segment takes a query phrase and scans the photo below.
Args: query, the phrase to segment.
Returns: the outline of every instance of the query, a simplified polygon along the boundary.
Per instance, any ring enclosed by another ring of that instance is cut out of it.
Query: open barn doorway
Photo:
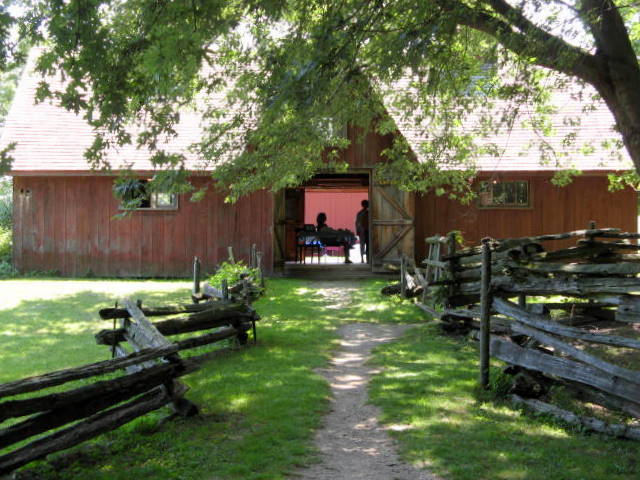
[[[369,200],[370,172],[339,174],[318,174],[299,188],[287,189],[284,194],[284,202],[283,249],[285,264],[310,265],[356,265],[368,267],[370,260],[367,254],[369,225],[368,209],[365,213],[363,203]],[[359,227],[355,227],[358,218]]]

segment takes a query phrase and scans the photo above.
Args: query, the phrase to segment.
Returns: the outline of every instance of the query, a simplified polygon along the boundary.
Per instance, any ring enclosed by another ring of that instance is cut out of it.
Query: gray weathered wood
[[[32,416],[23,421],[12,425],[0,431],[0,449],[28,438],[62,426],[69,423],[85,418],[107,408],[112,407],[150,389],[147,384],[138,391],[134,389],[125,389],[115,390],[59,408],[53,409],[37,415]]]
[[[164,337],[157,329],[144,315],[138,306],[130,299],[124,298],[120,302],[130,314],[130,319],[123,319],[123,327],[126,330],[125,337],[128,342],[138,350],[149,348],[158,348],[170,346],[171,342]]]
[[[435,235],[435,236],[425,238],[425,242],[429,245],[436,244],[446,245],[447,243],[447,238],[443,236],[439,235]]]
[[[242,304],[229,304],[236,310],[224,311],[218,310],[213,312],[208,316],[201,316],[194,318],[179,318],[164,320],[154,324],[160,333],[165,336],[169,336],[221,327],[223,326],[232,325],[244,320],[250,320],[254,321],[259,320],[259,316]],[[96,334],[96,343],[106,345],[112,345],[126,340],[124,328],[115,330],[104,330]],[[245,311],[237,311],[240,307]]]
[[[636,349],[640,349],[640,340],[626,337],[597,333],[591,333],[575,327],[565,326],[551,320],[545,316],[527,311],[504,299],[494,297],[492,306],[495,311],[502,314],[515,319],[525,324],[543,331],[569,338],[576,339],[601,344]]]
[[[431,266],[434,267],[444,269],[448,268],[448,262],[432,260],[430,259],[424,259],[422,262],[423,265]]]
[[[141,397],[118,407],[95,415],[71,427],[56,432],[46,437],[32,442],[27,445],[0,457],[0,475],[5,474],[30,462],[44,457],[48,454],[69,448],[127,423],[134,419],[163,406],[170,401],[165,392],[160,389],[156,389]]]
[[[421,302],[416,302],[415,305],[422,310],[433,317],[438,319],[442,317],[442,312],[439,311],[432,307]]]
[[[608,409],[622,412],[634,417],[640,418],[640,403],[636,402],[632,402],[597,390],[585,385],[564,380],[561,382],[568,388],[576,392],[579,398],[585,401],[603,406]]]
[[[599,237],[607,238],[626,239],[640,239],[640,233],[634,232],[623,232],[617,231],[610,230],[612,231],[607,231],[595,234],[594,236]]]
[[[480,375],[479,379],[481,387],[486,389],[489,385],[489,376],[490,360],[489,349],[491,306],[491,250],[488,240],[483,240],[481,289],[480,298],[481,305],[480,332]]]
[[[564,358],[546,354],[534,349],[526,349],[506,340],[491,336],[491,354],[495,357],[506,362],[546,374],[582,383],[631,401],[636,401],[640,396],[640,385],[633,383],[621,378],[611,376],[594,367]]]
[[[94,363],[78,367],[61,370],[18,380],[0,385],[0,398],[31,392],[54,386],[63,384],[67,382],[104,374],[112,372],[152,360],[164,357],[178,351],[178,346],[172,344],[164,347],[144,349],[123,358],[118,358]]]
[[[629,296],[625,296],[619,304],[617,310],[616,308],[615,317],[616,321],[628,323],[640,323],[640,301],[637,299]]]
[[[594,431],[612,436],[636,440],[640,440],[640,427],[630,425],[618,424],[610,424],[594,417],[588,417],[580,416],[572,412],[560,408],[554,405],[535,399],[525,399],[516,395],[510,396],[514,404],[520,405],[524,405],[538,413],[549,414],[570,424],[579,426],[590,431]]]
[[[113,392],[120,392],[131,391],[137,393],[141,393],[166,382],[182,374],[183,369],[180,365],[172,364],[162,364],[134,373],[108,380],[98,381],[94,383],[63,392],[47,394],[37,397],[15,400],[10,400],[0,403],[0,421],[10,418],[23,416],[38,412],[67,407],[77,404],[89,402],[103,395],[107,395]]]
[[[159,347],[173,345],[170,341],[164,337],[156,327],[146,318],[138,306],[134,302],[129,299],[123,299],[121,303],[131,315],[130,319],[121,319],[122,326],[125,330],[124,336],[127,341],[135,350],[139,350],[151,347]],[[167,391],[168,395],[172,398],[172,404],[175,411],[182,416],[192,416],[198,412],[197,406],[188,400],[181,397],[189,390],[188,386],[176,379],[171,379],[164,383],[164,387]],[[177,353],[171,356],[171,361],[180,366],[181,359]]]
[[[187,349],[208,345],[222,340],[236,336],[238,332],[244,330],[245,331],[250,328],[250,323],[246,322],[238,326],[238,328],[234,327],[226,327],[214,332],[202,335],[181,340],[175,344],[180,351]]]
[[[195,295],[200,293],[200,286],[201,268],[201,264],[199,258],[194,256],[193,271],[193,286],[192,293]]]
[[[143,307],[141,310],[146,317],[162,316],[187,313],[195,313],[217,307],[215,305],[207,304],[186,304],[184,305],[180,305],[156,307]],[[99,310],[99,314],[102,319],[108,319],[129,318],[130,316],[129,312],[123,308],[107,308]]]
[[[636,263],[598,263],[594,264],[584,263],[572,263],[566,264],[534,262],[528,263],[506,262],[503,266],[516,269],[525,269],[532,272],[541,273],[559,273],[583,275],[634,275],[640,273],[640,264]]]
[[[545,278],[529,277],[517,280],[509,276],[499,276],[492,279],[492,287],[500,292],[514,295],[524,293],[528,295],[552,295],[585,296],[604,294],[627,294],[635,292],[640,293],[640,278],[632,278]],[[462,295],[480,295],[480,282],[461,283],[456,293]]]
[[[406,279],[406,260],[404,256],[405,255],[401,255],[400,260],[400,293],[401,297],[406,298],[406,292],[407,288]]]
[[[620,377],[635,383],[640,384],[640,372],[634,371],[614,365],[569,344],[553,336],[519,322],[514,322],[512,329],[516,332],[526,335],[536,340],[542,344],[554,348],[554,350],[561,352],[600,370],[614,376]]]

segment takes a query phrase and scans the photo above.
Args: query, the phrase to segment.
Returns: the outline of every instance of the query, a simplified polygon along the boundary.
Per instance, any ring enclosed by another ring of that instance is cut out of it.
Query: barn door
[[[414,234],[415,198],[412,193],[404,192],[393,186],[374,183],[371,188],[371,239],[370,243],[373,271],[383,271],[387,265],[400,263],[401,254],[404,254],[410,258],[414,258]]]
[[[282,266],[287,261],[295,260],[296,256],[296,229],[303,226],[304,220],[304,189],[284,189],[274,194],[274,235],[275,251],[274,258],[276,266]]]
[[[274,193],[274,266],[279,267],[283,266],[286,258],[286,216],[285,193],[284,189]]]

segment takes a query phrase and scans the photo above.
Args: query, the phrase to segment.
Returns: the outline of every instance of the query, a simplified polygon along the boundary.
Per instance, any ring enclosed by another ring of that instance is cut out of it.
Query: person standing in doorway
[[[369,257],[369,209],[368,211],[369,204],[368,200],[363,200],[361,203],[362,209],[357,213],[355,221],[356,232],[360,240],[360,250],[362,263],[365,263],[364,257],[366,255],[368,263]]]

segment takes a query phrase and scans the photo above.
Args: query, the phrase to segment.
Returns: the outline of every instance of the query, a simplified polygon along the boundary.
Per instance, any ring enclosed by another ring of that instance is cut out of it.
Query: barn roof
[[[518,113],[510,129],[502,128],[499,133],[490,134],[478,141],[497,146],[498,154],[487,154],[478,158],[476,162],[478,171],[553,171],[571,168],[584,171],[611,171],[633,169],[633,163],[624,148],[605,148],[602,144],[603,140],[621,141],[621,136],[614,129],[615,121],[604,101],[586,101],[596,93],[589,86],[581,90],[568,87],[563,90],[554,90],[550,102],[556,108],[548,117],[553,131],[551,135],[541,136],[525,125],[535,116],[535,105],[518,104]],[[393,91],[405,91],[410,89],[410,78],[406,78],[393,85],[391,95],[383,95],[388,110],[403,135],[420,161],[426,161],[421,145],[428,136],[430,127],[426,119],[422,125],[416,123],[412,115],[401,111],[389,100],[393,95]],[[502,115],[503,105],[497,103],[494,107],[495,115]],[[541,148],[546,150],[546,162],[541,162]],[[474,127],[472,118],[463,126],[470,129]]]
[[[2,148],[12,142],[18,143],[12,154],[14,161],[11,173],[15,175],[81,173],[94,174],[84,156],[84,152],[91,144],[94,134],[88,123],[79,116],[51,102],[35,104],[35,94],[40,78],[32,72],[36,55],[32,52],[26,66],[3,130],[0,144]],[[546,143],[561,150],[562,139],[576,127],[567,124],[566,117],[581,117],[581,123],[575,144],[568,157],[568,166],[584,171],[606,171],[631,169],[633,165],[625,151],[612,154],[599,147],[600,141],[606,139],[619,139],[619,135],[613,131],[613,117],[604,104],[597,104],[595,110],[584,114],[582,103],[570,95],[557,92],[553,103],[559,107],[557,113],[551,116],[556,135],[543,139]],[[499,156],[487,155],[478,159],[477,168],[481,171],[551,171],[560,169],[554,162],[541,166],[539,149],[529,147],[534,134],[517,120],[510,131],[491,136],[485,141],[494,143],[500,152]],[[183,111],[176,129],[178,136],[165,146],[168,152],[183,152],[187,157],[186,168],[193,171],[206,170],[205,164],[194,154],[188,152],[188,147],[199,140],[202,134],[201,117],[194,111]],[[141,172],[150,172],[154,170],[148,151],[129,145],[106,152],[113,170],[128,169]],[[419,160],[425,159],[420,146],[428,132],[428,125],[419,125],[388,104],[388,110]],[[594,149],[589,152],[579,151],[580,144],[595,140]],[[529,113],[525,106],[520,114],[524,121]],[[219,99],[213,98],[212,102],[223,101],[222,94]]]
[[[61,173],[91,172],[91,168],[84,155],[85,150],[91,145],[95,134],[94,130],[83,118],[51,101],[36,103],[36,93],[41,77],[34,72],[34,68],[37,52],[32,51],[29,57],[17,89],[0,138],[0,147],[3,148],[12,142],[16,142],[16,147],[11,154],[14,159],[11,174],[16,175],[38,172]],[[188,152],[188,147],[201,137],[200,117],[193,111],[185,110],[181,112],[181,119],[176,128],[178,135],[166,144],[166,150],[171,153],[184,153],[187,158],[187,166],[189,170],[201,170],[205,167],[194,154]],[[150,159],[148,150],[136,148],[133,144],[120,147],[107,150],[107,159],[114,170],[130,169],[136,171],[151,171],[155,169]],[[53,88],[61,87],[61,82],[58,78],[47,79]]]

